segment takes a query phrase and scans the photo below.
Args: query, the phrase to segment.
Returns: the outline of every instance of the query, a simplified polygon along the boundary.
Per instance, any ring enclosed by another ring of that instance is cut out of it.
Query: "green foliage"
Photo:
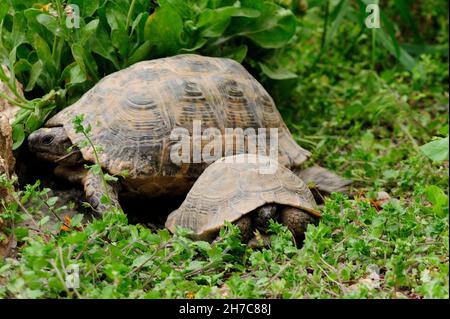
[[[385,2],[362,0],[355,1],[343,0],[336,1],[324,0],[312,1],[311,8],[321,7],[324,12],[324,26],[322,36],[322,43],[319,58],[331,48],[331,43],[339,29],[341,29],[351,21],[354,26],[352,44],[364,39],[371,39],[372,69],[377,61],[376,56],[386,52],[392,56],[406,69],[411,71],[417,63],[415,57],[423,53],[429,53],[442,50],[442,54],[448,54],[442,45],[433,45],[435,34],[427,34],[429,43],[424,44],[424,29],[418,27],[418,20],[426,20],[425,24],[441,23],[443,28],[449,25],[445,20],[435,21],[443,17],[442,12],[425,13],[422,8],[426,6],[430,10],[425,1],[421,1],[416,4],[403,0],[396,0]],[[380,11],[380,28],[368,29],[364,23],[369,14],[366,10],[367,5],[379,3]],[[443,11],[448,12],[448,2],[437,0],[435,5],[440,7]],[[399,36],[400,30],[404,31]],[[411,39],[402,35],[408,35]]]
[[[276,50],[286,45],[295,34],[297,22],[292,12],[268,0],[248,1],[196,1],[170,0],[160,1],[157,7],[149,0],[109,0],[105,1],[79,0],[67,1],[65,10],[61,0],[53,0],[49,6],[44,0],[35,2],[10,0],[2,4],[0,12],[0,62],[8,67],[11,72],[10,79],[0,71],[0,79],[9,85],[16,94],[14,103],[22,108],[14,126],[15,147],[20,146],[27,134],[40,127],[52,112],[74,102],[104,76],[140,61],[184,53],[196,52],[212,56],[223,56],[238,60],[264,63]],[[37,98],[29,102],[16,91],[14,77],[23,84],[28,97]],[[77,11],[70,12],[71,4],[80,7],[80,17]],[[274,73],[266,72],[269,77]],[[263,73],[268,68],[262,68]]]
[[[448,136],[445,138],[438,139],[436,140],[428,143],[422,146],[421,147],[422,152],[428,157],[433,160],[436,161],[443,161],[447,159],[448,159],[449,151],[449,138]]]
[[[417,295],[430,298],[448,298],[448,206],[443,213],[434,208],[443,204],[442,199],[432,200],[433,206],[427,205],[422,194],[428,198],[430,190],[417,189],[417,201],[408,207],[395,199],[385,204],[382,211],[378,211],[363,199],[349,200],[339,194],[327,201],[323,213],[324,217],[319,226],[309,226],[303,249],[299,250],[293,246],[290,232],[283,226],[271,223],[270,247],[254,251],[241,244],[238,228],[228,223],[214,244],[189,239],[190,230],[179,229],[174,236],[165,229],[154,233],[141,225],[129,225],[126,216],[119,212],[106,214],[103,219],[84,225],[73,219],[69,231],[30,234],[26,228],[15,228],[16,239],[20,242],[20,261],[8,258],[0,263],[0,279],[6,282],[0,289],[0,296],[20,298],[193,298],[229,297],[234,298],[297,297],[322,298],[336,297],[355,298],[377,297],[388,298],[413,298]],[[41,191],[35,186],[24,192],[21,203],[33,199],[40,205],[45,202],[45,191]],[[67,287],[67,268],[77,264],[80,277],[79,287]],[[7,207],[5,218],[27,218],[14,204]]]

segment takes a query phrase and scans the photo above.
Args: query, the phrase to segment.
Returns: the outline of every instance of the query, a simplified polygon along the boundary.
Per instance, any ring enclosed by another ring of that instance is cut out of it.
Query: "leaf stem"
[[[399,126],[401,130],[406,136],[410,141],[414,149],[418,154],[422,154],[419,144],[417,142],[411,134],[409,130],[406,126],[401,123],[398,123]]]
[[[0,92],[0,98],[2,98],[10,103],[23,109],[29,110],[33,111],[34,109],[33,107],[27,106],[22,103],[19,102],[10,97],[4,93],[2,92]]]
[[[104,188],[105,192],[105,195],[110,206],[110,208],[112,207],[112,203],[111,198],[109,194],[108,185],[105,178],[103,171],[100,168],[100,175],[102,180],[102,184]],[[97,165],[100,165],[100,161],[99,158],[98,153],[95,146],[93,142],[84,129],[83,130],[83,134],[86,139],[90,145],[92,147],[95,159]]]
[[[329,19],[330,11],[330,2],[331,1],[327,0],[325,6],[324,28],[322,35],[320,51],[318,56],[314,64],[314,65],[318,62],[319,62],[323,54],[324,50],[326,46],[328,30]]]
[[[372,29],[372,35],[371,52],[371,69],[375,71],[375,57],[376,39],[376,33],[375,29]]]
[[[134,11],[135,3],[136,5],[136,0],[132,0],[132,2],[131,2],[129,10],[127,15],[126,26],[125,30],[128,31],[129,26],[130,26],[132,15]]]
[[[8,76],[4,70],[3,67],[0,67],[0,81],[7,85],[10,91],[15,95],[18,100],[24,103],[29,102],[18,92],[17,87],[15,84],[15,77],[13,82],[12,76]],[[14,85],[10,84],[13,83],[14,83]],[[0,25],[1,27],[1,23]]]

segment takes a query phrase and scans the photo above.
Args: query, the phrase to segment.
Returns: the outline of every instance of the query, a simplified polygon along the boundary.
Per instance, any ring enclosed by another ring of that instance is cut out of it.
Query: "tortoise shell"
[[[267,157],[250,154],[241,154],[220,159],[208,167],[195,183],[180,207],[169,215],[165,225],[171,232],[175,231],[177,226],[191,229],[194,233],[193,238],[200,240],[211,240],[224,225],[225,221],[234,222],[246,214],[266,204],[272,203],[289,206],[301,209],[315,216],[320,217],[313,195],[305,183],[287,168],[279,164],[273,159]],[[267,174],[262,168],[269,163],[277,169],[273,172]]]
[[[194,121],[201,121],[201,129],[216,128],[224,135],[225,128],[278,128],[279,159],[282,164],[289,167],[298,166],[309,157],[310,153],[297,145],[284,123],[271,97],[261,85],[238,63],[230,59],[206,57],[187,54],[137,63],[130,67],[105,77],[89,91],[77,102],[57,114],[46,123],[46,127],[63,126],[72,142],[76,144],[83,140],[83,136],[75,132],[72,121],[74,117],[81,114],[85,115],[85,125],[93,127],[90,133],[93,143],[104,150],[99,155],[100,165],[110,173],[119,175],[125,170],[129,172],[126,181],[133,192],[150,194],[154,196],[161,196],[161,192],[172,193],[181,192],[203,172],[207,165],[205,162],[176,164],[170,160],[171,147],[177,142],[170,139],[171,133],[175,128],[186,128],[192,136]],[[95,162],[95,158],[91,147],[84,147],[81,151],[86,161]],[[236,150],[234,154],[247,152],[242,150]]]

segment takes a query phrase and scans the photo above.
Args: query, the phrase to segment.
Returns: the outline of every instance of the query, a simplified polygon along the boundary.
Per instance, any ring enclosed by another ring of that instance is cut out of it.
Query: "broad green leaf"
[[[81,69],[80,65],[75,62],[66,67],[62,73],[61,78],[65,81],[67,86],[71,86],[77,84],[82,83],[86,81],[86,77],[85,73]]]
[[[25,128],[28,133],[32,132],[38,129],[42,126],[43,122],[39,114],[35,114],[40,110],[38,108],[37,111],[29,116],[25,123]]]
[[[96,81],[98,81],[99,80],[98,75],[98,68],[90,52],[86,51],[85,47],[84,47],[79,44],[74,44],[72,47],[72,53],[75,59],[75,60],[78,64],[83,72],[91,77]]]
[[[39,226],[41,227],[45,225],[50,219],[50,216],[44,216],[38,223]]]
[[[81,12],[80,11],[81,16],[86,17],[91,17],[99,7],[99,4],[100,0],[71,0],[71,4],[79,5],[77,6],[79,7]]]
[[[270,78],[276,80],[284,80],[297,78],[297,75],[285,69],[279,68],[274,69],[263,63],[259,63],[260,67],[264,74],[268,76]]]
[[[153,14],[149,16],[146,22],[144,33],[145,40],[155,47],[155,56],[166,56],[176,54],[182,46],[183,21],[179,14],[170,5],[166,5],[157,9]]]
[[[150,41],[146,41],[138,48],[137,48],[127,61],[127,66],[131,65],[140,61],[147,59],[150,54],[152,46],[151,42]]]
[[[433,210],[435,214],[439,216],[443,216],[448,215],[449,200],[448,197],[442,189],[434,185],[429,185],[425,190],[425,194],[427,199],[433,206]]]
[[[111,46],[111,41],[106,28],[100,25],[97,29],[95,36],[91,38],[90,45],[90,49],[104,58],[110,61],[118,71],[120,68],[116,54],[114,49],[112,45]]]
[[[136,18],[133,22],[131,26],[131,33],[133,33],[136,29],[141,21],[144,17],[146,13],[142,12],[136,17]]]
[[[434,185],[430,185],[425,189],[425,193],[427,197],[427,200],[433,204],[433,205],[437,205],[441,206],[448,205],[448,197],[441,188],[438,187]]]
[[[32,67],[31,63],[27,60],[23,59],[18,60],[14,66],[14,72],[16,75],[24,72],[28,72],[31,71]]]
[[[222,35],[230,23],[232,17],[240,17],[255,18],[260,16],[260,12],[257,10],[247,8],[233,7],[224,7],[217,9],[207,9],[203,11],[199,18],[196,28],[200,30],[202,36],[207,37],[218,37]]]
[[[60,280],[60,279],[56,277],[52,277],[48,279],[47,283],[49,288],[50,288],[56,291],[62,291],[65,289],[64,285]]]
[[[23,128],[22,125],[14,125],[13,128],[12,135],[14,143],[13,144],[13,150],[15,150],[19,148],[21,146],[25,139],[25,133]]]
[[[25,89],[26,92],[33,90],[35,86],[36,82],[40,76],[42,72],[43,68],[43,64],[41,60],[39,60],[35,63],[34,63],[31,69],[30,75],[29,77],[29,81]]]
[[[48,72],[51,76],[55,76],[56,75],[56,71],[51,51],[46,41],[43,39],[37,34],[35,34],[34,39],[34,45],[38,56],[41,61]]]
[[[9,70],[11,70],[13,71],[10,78],[10,83],[11,85],[15,85],[15,81],[12,79],[15,77],[14,70],[14,66],[16,62],[17,56],[17,47],[14,47],[9,53],[9,55],[7,59],[7,65],[9,66]]]
[[[257,18],[253,18],[235,17],[226,34],[229,36],[239,35],[247,37],[263,48],[279,48],[285,45],[295,34],[297,23],[296,18],[291,11],[283,8],[271,2],[267,1],[256,2],[248,0],[241,1],[243,7],[248,7],[260,11],[261,15]]]
[[[34,40],[33,38],[36,33],[43,38],[47,43],[53,44],[54,39],[54,35],[45,25],[41,24],[38,20],[38,16],[43,14],[42,11],[38,10],[35,8],[31,8],[24,11],[24,15],[26,18],[26,30],[32,30],[32,32],[27,32],[26,37],[27,35],[27,41],[32,45]]]
[[[162,8],[168,6],[177,12],[177,13],[184,21],[194,19],[195,12],[202,12],[205,8],[206,5],[204,4],[207,0],[185,1],[187,0],[158,0],[159,4]]]
[[[232,53],[227,55],[227,57],[232,59],[240,63],[242,63],[246,57],[248,52],[248,46],[246,45],[241,45],[240,47],[234,48]]]
[[[432,160],[438,162],[444,161],[444,160],[448,159],[449,155],[449,138],[448,136],[445,138],[443,138],[433,141],[421,146],[420,148],[423,153]]]
[[[85,243],[88,237],[88,234],[85,232],[71,232],[70,235],[65,238],[65,242],[68,244],[80,244]]]
[[[26,35],[25,33],[27,29],[26,19],[23,13],[22,12],[18,12],[14,15],[13,22],[13,28],[11,36],[11,38],[13,41],[14,45],[12,46],[17,47],[26,41]]]
[[[197,41],[192,47],[188,48],[184,48],[180,49],[180,53],[193,52],[194,52],[202,48],[207,44],[208,40],[204,38]]]
[[[99,24],[99,20],[97,19],[91,21],[83,27],[80,31],[80,38],[79,42],[83,45],[94,35],[97,29]]]
[[[153,264],[152,255],[153,254],[148,253],[136,257],[133,261],[131,267],[134,268],[139,267],[146,268],[144,267],[149,267]]]
[[[145,12],[141,12],[136,18],[132,24],[131,33],[131,34],[136,33],[137,35],[137,41],[136,45],[138,45],[144,42],[144,29],[146,21],[149,15],[149,13]]]
[[[46,201],[47,205],[52,206],[54,206],[57,202],[59,198],[55,196],[53,197],[48,198],[47,203]]]
[[[128,52],[129,48],[128,48],[130,41],[128,34],[125,30],[118,29],[116,30],[112,30],[111,35],[111,40],[114,47],[119,51],[120,55],[124,58],[128,55]]]
[[[57,17],[52,16],[49,14],[39,14],[37,17],[37,21],[44,26],[54,35],[56,36],[60,34],[60,31],[58,31],[58,22],[56,18]]]
[[[106,8],[106,17],[111,30],[125,30],[128,10],[129,6],[125,7],[121,6],[117,3],[113,2],[108,2]]]

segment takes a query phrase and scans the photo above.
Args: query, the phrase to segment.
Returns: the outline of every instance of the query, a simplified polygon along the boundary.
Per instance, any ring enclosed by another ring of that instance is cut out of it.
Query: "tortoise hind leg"
[[[301,178],[311,189],[315,197],[318,202],[323,202],[323,195],[328,195],[334,192],[348,194],[350,186],[352,183],[352,181],[344,178],[327,169],[323,168],[319,166],[315,166],[302,170],[294,170],[295,174]]]
[[[83,179],[83,183],[86,197],[90,205],[91,205],[95,212],[101,215],[105,212],[113,208],[121,209],[118,199],[119,185],[116,183],[108,183],[107,188],[108,196],[111,202],[109,203],[105,203],[101,200],[103,199],[105,194],[105,190],[101,176],[97,175],[90,171],[87,171]]]

